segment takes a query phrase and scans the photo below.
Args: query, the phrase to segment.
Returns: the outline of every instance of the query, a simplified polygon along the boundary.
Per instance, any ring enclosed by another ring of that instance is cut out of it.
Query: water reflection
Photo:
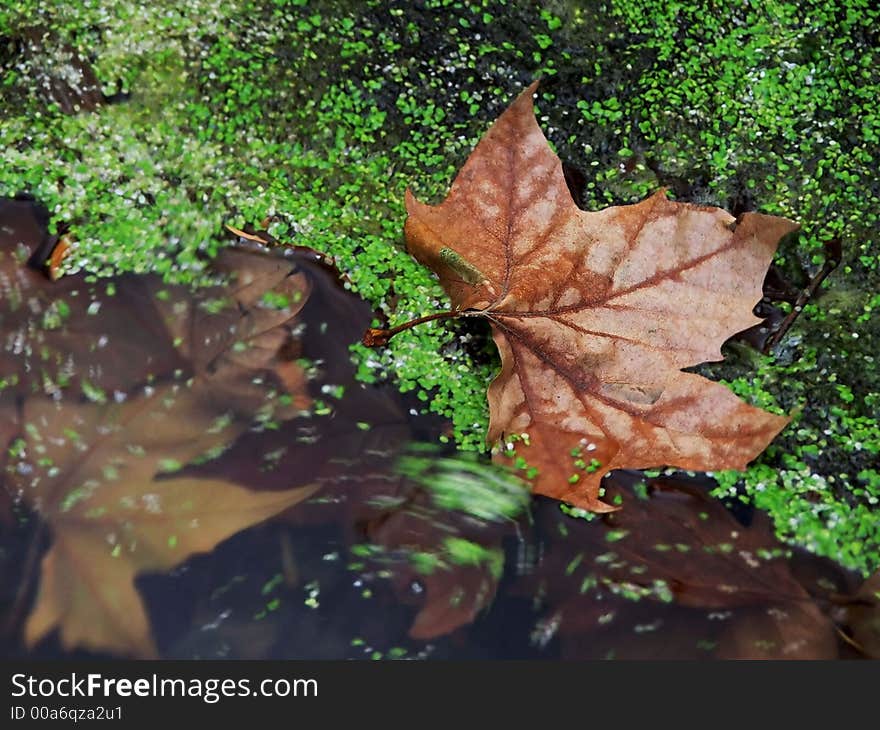
[[[213,264],[218,284],[195,291],[148,276],[125,276],[91,282],[77,275],[52,282],[41,269],[52,248],[44,213],[27,201],[0,202],[0,429],[3,499],[0,503],[3,651],[6,655],[65,656],[90,651],[105,655],[268,658],[570,657],[575,658],[824,658],[878,655],[878,578],[864,582],[829,562],[780,545],[762,514],[738,515],[707,495],[707,479],[647,478],[619,471],[606,480],[607,498],[622,497],[625,509],[600,518],[563,510],[553,500],[530,498],[524,485],[482,461],[416,442],[434,442],[446,424],[409,415],[410,407],[396,392],[357,384],[348,351],[370,322],[369,308],[338,285],[336,273],[307,253],[241,246],[225,250]]]
[[[790,552],[776,540],[764,515],[754,514],[749,524],[741,524],[723,505],[706,495],[706,487],[692,479],[645,479],[636,473],[618,472],[607,480],[609,493],[624,495],[624,510],[577,530],[564,541],[555,540],[532,580],[544,593],[564,656],[633,658],[648,656],[670,658],[833,658],[838,652],[834,625],[811,594],[841,594],[850,588],[849,576],[817,560],[812,567],[822,569],[815,575],[795,573]],[[553,514],[543,521],[545,532],[568,528]]]

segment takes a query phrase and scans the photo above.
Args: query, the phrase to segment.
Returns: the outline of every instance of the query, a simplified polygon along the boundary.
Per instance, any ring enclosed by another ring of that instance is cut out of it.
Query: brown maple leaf
[[[32,646],[57,625],[63,647],[80,647],[148,658],[156,656],[148,617],[134,579],[143,572],[165,572],[198,553],[209,552],[224,539],[276,515],[310,496],[316,487],[305,486],[279,492],[255,492],[232,483],[216,480],[179,479],[154,482],[149,477],[106,486],[70,511],[63,503],[44,506],[40,513],[51,524],[54,537],[52,547],[42,560],[39,592],[25,629],[25,640]]]
[[[534,83],[502,114],[473,151],[441,205],[421,204],[408,190],[405,232],[409,252],[436,272],[453,303],[453,311],[414,321],[453,316],[479,316],[489,320],[501,358],[501,370],[489,388],[490,442],[520,440],[515,463],[530,465],[534,491],[598,512],[612,509],[600,500],[600,480],[610,469],[673,466],[691,470],[742,469],[765,448],[789,420],[746,404],[724,386],[681,369],[721,358],[720,346],[728,337],[759,322],[751,311],[762,296],[762,281],[780,238],[798,227],[787,219],[748,212],[736,219],[722,209],[672,202],[662,190],[640,203],[586,213],[575,206],[560,165],[536,121],[532,103]],[[369,344],[379,344],[409,324],[389,330],[373,330],[364,339]],[[509,460],[510,447],[496,458]]]

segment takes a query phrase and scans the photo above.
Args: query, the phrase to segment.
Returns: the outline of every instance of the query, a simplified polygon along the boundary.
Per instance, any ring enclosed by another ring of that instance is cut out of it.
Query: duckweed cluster
[[[438,201],[479,136],[521,88],[541,76],[540,118],[557,152],[584,172],[585,207],[634,202],[664,184],[679,199],[789,216],[804,225],[799,239],[783,243],[776,264],[799,287],[822,262],[823,243],[840,238],[846,259],[770,357],[731,347],[726,363],[703,368],[755,404],[794,414],[794,423],[745,474],[719,474],[719,493],[751,501],[772,514],[781,537],[868,573],[880,566],[880,494],[876,309],[880,306],[877,234],[880,188],[875,172],[880,128],[877,37],[880,13],[869,0],[739,3],[627,0],[591,3],[430,0],[421,3],[284,0],[177,1],[87,0],[25,0],[0,8],[0,144],[4,148],[0,195],[31,193],[49,206],[55,225],[68,224],[77,243],[65,269],[101,276],[119,271],[155,271],[174,281],[198,281],[204,258],[223,244],[223,223],[241,227],[267,221],[273,236],[329,252],[360,294],[394,324],[447,306],[435,278],[406,255],[401,238],[407,185],[423,199]],[[391,379],[453,422],[452,438],[464,449],[482,449],[487,417],[484,392],[496,363],[484,335],[467,324],[430,323],[397,336],[385,351],[356,350],[362,380]],[[74,90],[90,66],[109,101],[92,110],[66,114],[57,92],[59,80]]]

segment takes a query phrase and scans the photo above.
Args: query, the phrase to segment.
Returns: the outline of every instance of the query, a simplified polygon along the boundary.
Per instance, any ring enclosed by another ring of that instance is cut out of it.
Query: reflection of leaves
[[[877,573],[865,581],[850,601],[843,612],[843,623],[848,627],[854,647],[867,656],[876,659],[880,659],[880,573]]]
[[[528,507],[528,497],[520,482],[501,470],[494,470],[477,461],[464,458],[441,458],[427,449],[424,454],[411,453],[400,458],[397,463],[397,470],[403,475],[424,487],[437,507],[444,510],[455,510],[481,522],[499,522],[515,518]]]
[[[500,540],[513,524],[512,520],[524,511],[528,503],[528,493],[523,484],[500,471],[464,458],[429,458],[409,455],[400,460],[399,467],[408,478],[411,490],[405,502],[368,523],[367,535],[376,544],[399,553],[407,562],[396,567],[394,581],[401,598],[412,594],[412,586],[420,586],[425,595],[409,633],[415,639],[429,639],[446,634],[470,622],[492,602],[505,562]]]
[[[493,600],[504,565],[502,538],[515,532],[515,521],[526,509],[530,499],[527,485],[493,466],[465,457],[442,457],[435,451],[420,446],[391,463],[386,459],[373,473],[363,472],[359,479],[325,487],[320,496],[326,501],[306,504],[291,517],[299,521],[318,511],[334,510],[334,516],[339,519],[338,505],[345,504],[345,522],[353,525],[354,555],[370,559],[389,572],[398,599],[420,607],[408,634],[413,638],[428,639],[441,636],[471,622]]]
[[[314,488],[307,486],[281,492],[255,492],[224,482],[179,479],[102,485],[95,495],[68,511],[40,511],[52,528],[54,537],[51,549],[42,562],[39,596],[27,623],[26,638],[32,644],[56,626],[60,626],[62,643],[67,647],[78,646],[146,656],[155,655],[146,612],[134,585],[135,574],[147,571],[161,571],[177,565],[195,553],[210,551],[221,541],[243,529],[271,517],[308,496]]]
[[[157,277],[126,275],[90,284],[81,277],[67,277],[55,283],[23,264],[46,234],[28,217],[29,208],[17,203],[3,205],[4,232],[0,254],[4,294],[2,311],[4,388],[0,391],[4,444],[11,443],[5,465],[4,486],[30,503],[52,527],[53,543],[43,561],[37,602],[27,622],[26,635],[31,644],[59,624],[63,643],[144,655],[154,654],[147,617],[132,581],[138,572],[169,569],[195,552],[211,550],[219,541],[300,501],[314,490],[308,486],[272,492],[251,492],[221,477],[206,479],[167,476],[187,464],[214,456],[255,425],[266,428],[303,413],[311,402],[306,374],[299,360],[301,311],[322,276],[302,254],[286,257],[233,249],[221,252],[213,267],[227,282],[192,293],[184,287],[164,285]],[[293,472],[284,486],[307,484]]]
[[[566,521],[569,538],[548,548],[546,557],[531,579],[544,586],[553,610],[550,620],[574,655],[631,657],[662,656],[666,658],[707,656],[708,651],[725,658],[826,658],[838,656],[832,623],[791,571],[789,551],[774,537],[769,520],[756,514],[748,527],[740,524],[720,503],[706,496],[702,489],[684,480],[654,479],[645,483],[631,473],[619,472],[610,478],[609,493],[630,495],[627,509],[588,523]]]
[[[670,202],[662,191],[642,203],[591,212],[579,211],[568,190],[559,159],[552,153],[536,121],[531,100],[534,84],[495,122],[466,162],[443,203],[432,207],[407,196],[406,240],[411,253],[438,273],[458,316],[482,316],[490,321],[502,361],[501,371],[489,389],[490,440],[529,435],[517,452],[534,470],[535,491],[599,512],[610,508],[599,500],[600,479],[611,469],[671,465],[693,470],[744,468],[784,426],[787,420],[746,404],[722,385],[681,369],[721,358],[720,345],[733,334],[756,323],[751,309],[762,297],[762,279],[780,238],[797,227],[784,218],[748,213],[737,219],[721,209]],[[382,342],[395,330],[369,333],[367,341]]]
[[[759,604],[768,600],[800,600],[807,595],[789,571],[784,547],[773,537],[772,526],[765,515],[756,515],[747,529],[739,524],[722,504],[706,496],[702,490],[682,480],[653,479],[649,483],[649,497],[632,501],[632,508],[611,515],[604,520],[606,547],[616,557],[603,565],[602,572],[606,579],[623,583],[631,580],[644,585],[649,581],[664,581],[676,601],[683,605],[706,607],[724,607]],[[620,484],[634,477],[626,473],[615,481]],[[633,566],[638,566],[645,571],[633,576]]]

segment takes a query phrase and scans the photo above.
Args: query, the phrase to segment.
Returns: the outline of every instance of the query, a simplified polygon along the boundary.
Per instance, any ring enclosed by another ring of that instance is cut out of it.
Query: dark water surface
[[[159,656],[173,658],[826,658],[878,655],[877,577],[867,582],[832,563],[779,544],[765,515],[739,506],[734,510],[707,495],[712,479],[685,475],[648,478],[637,472],[616,472],[606,479],[607,500],[622,498],[623,510],[600,518],[565,509],[553,500],[531,497],[524,485],[483,461],[436,445],[447,423],[421,415],[397,392],[357,384],[347,350],[370,323],[371,309],[345,289],[332,268],[311,253],[240,239],[213,262],[216,284],[196,290],[163,284],[158,277],[129,275],[95,281],[77,274],[52,282],[44,265],[58,242],[47,233],[45,212],[31,201],[0,201],[0,467],[0,615],[4,656]]]

